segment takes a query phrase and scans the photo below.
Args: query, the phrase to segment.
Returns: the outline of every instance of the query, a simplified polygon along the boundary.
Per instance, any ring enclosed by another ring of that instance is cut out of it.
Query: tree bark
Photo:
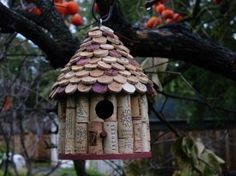
[[[157,30],[151,30],[137,29],[125,27],[119,29],[119,35],[121,39],[127,47],[129,47],[133,56],[152,57],[158,56],[173,59],[181,60],[186,62],[203,68],[222,75],[236,81],[236,54],[232,51],[221,46],[213,42],[207,41],[202,39],[196,35],[192,34],[189,30],[185,30],[182,26],[176,25],[174,26],[168,26],[164,28]]]
[[[222,75],[233,80],[236,80],[236,53],[229,49],[225,48],[219,44],[215,42],[208,40],[202,38],[196,34],[192,32],[183,24],[176,24],[163,26],[162,28],[156,29],[151,30],[138,27],[133,27],[126,19],[121,10],[119,6],[119,2],[115,2],[113,7],[112,14],[109,20],[105,24],[111,27],[115,30],[117,34],[127,47],[131,50],[131,54],[134,56],[149,57],[164,57],[184,61],[191,64],[201,67],[205,69]],[[97,0],[99,7],[101,10],[101,16],[108,15],[111,5],[101,0]]]
[[[78,47],[79,46],[79,42],[73,38],[71,33],[69,34],[69,30],[62,25],[58,27],[58,24],[61,24],[58,19],[57,15],[39,18],[35,18],[29,19],[21,14],[13,10],[6,7],[0,1],[0,26],[1,32],[9,33],[15,32],[20,33],[35,44],[46,54],[47,58],[50,62],[51,66],[55,68],[61,67],[65,65]],[[45,23],[51,24],[44,29]],[[55,22],[57,25],[52,26]],[[41,25],[38,24],[41,20]],[[51,14],[54,11],[50,11]],[[50,20],[46,18],[52,19]]]
[[[87,176],[85,169],[85,161],[81,160],[74,160],[74,165],[77,176]]]

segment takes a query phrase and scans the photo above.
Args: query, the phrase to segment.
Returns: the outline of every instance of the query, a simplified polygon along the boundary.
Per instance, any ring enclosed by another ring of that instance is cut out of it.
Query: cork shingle
[[[128,94],[132,94],[136,92],[143,94],[148,92],[152,88],[152,84],[148,77],[144,74],[142,69],[139,64],[135,61],[130,53],[129,49],[120,41],[117,35],[115,35],[113,30],[105,26],[95,27],[90,30],[86,39],[81,43],[80,47],[72,57],[65,67],[60,70],[60,74],[57,79],[56,83],[53,85],[52,90],[49,96],[51,98],[55,98],[61,95],[69,94],[73,94],[77,92],[87,93],[88,92],[93,92],[101,94],[108,93],[106,92],[117,93],[124,92]]]

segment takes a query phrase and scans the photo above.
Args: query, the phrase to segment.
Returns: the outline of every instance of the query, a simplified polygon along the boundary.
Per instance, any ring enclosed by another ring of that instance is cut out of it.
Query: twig
[[[179,99],[187,101],[190,101],[205,105],[210,106],[210,109],[215,110],[215,109],[221,111],[228,113],[231,113],[236,114],[236,111],[223,108],[222,107],[214,106],[209,105],[209,102],[207,105],[206,102],[200,100],[195,98],[183,96],[173,94],[158,90],[159,89],[154,89],[158,92],[156,93],[159,93],[167,97],[170,97],[175,99]]]
[[[164,101],[161,107],[160,112],[163,112],[164,109],[168,99],[168,97],[166,96]]]
[[[44,175],[45,176],[49,176],[50,175],[58,169],[60,165],[59,161],[56,166],[52,168],[49,172]]]
[[[199,5],[200,7],[201,0],[196,0],[192,13],[192,16],[193,18],[196,17],[197,14],[199,10]]]
[[[157,141],[162,137],[170,133],[170,131],[166,131],[168,132],[165,132],[161,134],[154,139],[152,139],[151,144],[152,145],[156,143],[156,141]]]
[[[145,4],[145,8],[147,9],[151,7],[152,7],[152,5],[159,2],[161,0],[149,0],[151,1],[147,1]]]
[[[120,166],[118,165],[117,164],[113,162],[108,160],[104,160],[104,162],[110,166],[113,170],[113,174],[114,172],[114,171],[120,175],[121,175],[125,172],[121,169],[123,168],[118,167]]]
[[[10,143],[9,137],[8,139],[6,132],[5,134],[4,128],[1,121],[0,122],[0,130],[3,135],[4,140],[6,144],[6,163],[5,165],[4,172],[3,176],[7,176],[8,174],[9,160],[9,152],[10,148],[9,141]],[[0,113],[1,112],[3,111],[3,107],[4,105],[3,103],[0,109]]]
[[[224,108],[219,107],[211,105],[207,100],[197,89],[193,87],[189,81],[181,74],[183,73],[172,71],[167,71],[163,72],[156,72],[159,73],[164,73],[173,74],[179,76],[190,89],[194,91],[194,93],[200,98],[198,99],[197,99],[189,97],[183,96],[179,96],[163,92],[163,91],[158,90],[158,86],[154,84],[154,86],[157,92],[170,97],[180,99],[192,101],[200,103],[206,105],[209,109],[214,110],[216,109],[230,113],[236,113],[236,111],[224,109]],[[215,111],[214,112],[215,114],[219,114]]]
[[[15,151],[11,150],[11,161],[13,161],[13,169],[16,175],[16,176],[20,176],[19,175],[18,171],[16,167],[17,162],[16,164],[13,159]],[[10,123],[10,139],[13,133],[13,138],[14,136],[14,128],[13,123]],[[16,116],[16,111],[13,111],[12,118],[13,118],[12,122],[15,120]],[[15,146],[14,144],[13,149]]]
[[[2,122],[0,122],[0,130],[3,135],[5,143],[6,143],[6,162],[4,170],[4,172],[3,176],[7,176],[8,174],[9,160],[9,141],[11,140],[8,139],[3,127]],[[1,109],[0,113],[2,111]]]
[[[151,109],[158,119],[168,127],[174,134],[178,137],[182,136],[179,131],[176,131],[178,130],[174,128],[165,118],[162,114],[162,113],[157,112],[154,107],[153,105],[149,107],[151,108]]]
[[[24,154],[26,158],[26,163],[28,171],[27,172],[27,176],[31,176],[32,174],[32,169],[31,160],[28,153],[25,143],[25,137],[23,123],[23,119],[22,114],[20,114],[19,118],[20,124],[19,122],[20,126],[19,124],[20,128],[20,133],[21,131],[20,136],[20,140],[23,150]]]

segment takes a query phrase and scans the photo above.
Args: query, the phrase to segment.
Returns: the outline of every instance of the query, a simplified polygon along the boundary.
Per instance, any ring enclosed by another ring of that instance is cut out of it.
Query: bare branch
[[[170,124],[165,118],[162,113],[159,112],[155,110],[154,106],[149,106],[152,111],[159,120],[167,126],[168,129],[169,127],[169,130],[173,132],[176,136],[177,137],[178,137],[182,136],[179,131]]]
[[[117,1],[113,9],[113,13],[109,21],[105,24],[115,29],[119,36],[122,41],[130,48],[131,52],[134,56],[151,57],[162,57],[175,59],[184,61],[188,63],[193,64],[211,71],[220,74],[233,80],[236,80],[236,53],[229,49],[225,48],[218,44],[209,40],[205,40],[196,34],[191,32],[188,28],[182,24],[175,24],[163,26],[162,28],[150,30],[145,29],[131,26],[132,25],[128,23],[121,10]],[[97,0],[102,16],[109,12],[109,5],[103,1]]]
[[[75,42],[71,42],[71,41],[67,34],[66,37],[64,35],[63,39],[66,43],[67,44],[63,43],[57,42],[59,39],[57,40],[51,36],[50,35],[46,30],[42,28],[42,26],[37,25],[34,21],[30,20],[16,12],[8,8],[1,3],[0,4],[0,13],[1,17],[0,22],[1,31],[8,32],[17,32],[21,34],[36,44],[40,48],[45,52],[53,67],[59,67],[65,65],[68,61],[69,57],[73,54],[76,48]],[[58,34],[56,35],[58,36],[63,36],[63,34],[64,30],[62,30],[60,35],[60,31],[53,31]],[[68,41],[64,39],[67,37]],[[73,47],[70,46],[73,44]]]
[[[128,22],[121,10],[119,5],[119,1],[112,0],[108,1],[97,0],[99,7],[101,16],[107,16],[109,13],[110,6],[113,5],[113,11],[109,20],[104,24],[113,28],[118,34],[121,40],[130,48],[131,52],[134,56],[151,57],[165,57],[184,61],[187,63],[193,64],[224,76],[233,80],[236,80],[236,53],[212,41],[203,39],[196,34],[191,32],[184,24],[176,24],[164,26],[162,28],[150,30],[134,27]],[[1,17],[0,22],[0,26],[3,30],[11,32],[16,32],[20,33],[31,40],[43,50],[48,57],[53,67],[62,67],[66,63],[73,54],[78,46],[78,42],[71,35],[60,17],[56,13],[48,0],[40,0],[37,5],[42,7],[43,11],[47,15],[42,17],[42,21],[35,20],[33,21],[28,19],[16,12],[6,7],[0,2],[0,13]]]

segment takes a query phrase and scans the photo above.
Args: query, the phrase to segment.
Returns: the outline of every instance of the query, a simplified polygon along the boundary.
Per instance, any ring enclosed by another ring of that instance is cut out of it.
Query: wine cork
[[[67,108],[66,111],[66,137],[70,138],[74,138],[75,122],[76,122],[75,117],[75,109],[69,108]]]
[[[104,99],[104,97],[102,95],[94,94],[91,96],[90,105],[90,121],[100,122],[104,122],[104,120],[98,117],[96,113],[96,107],[97,103],[98,103]]]
[[[75,117],[76,119],[75,114],[75,109],[73,108],[68,108],[67,106],[66,113],[66,126],[65,133],[66,131],[65,140],[65,153],[74,153],[74,145],[75,129],[75,121],[76,123]]]
[[[142,120],[133,120],[133,124],[134,134],[134,139],[135,141],[142,140]]]
[[[59,127],[60,128],[59,132],[59,136],[58,149],[58,153],[65,153],[65,121],[64,123],[60,122]]]
[[[134,119],[138,119],[142,117],[141,111],[140,100],[140,95],[135,95],[131,96],[131,108],[132,118]]]
[[[75,151],[76,153],[85,154],[87,153],[88,143],[88,123],[76,123],[75,140]]]
[[[66,101],[59,101],[58,105],[58,109],[59,123],[59,135],[58,150],[59,153],[65,153],[65,133],[66,117]]]
[[[106,131],[107,135],[104,140],[104,153],[109,154],[117,154],[118,152],[118,141],[117,126],[117,122],[104,122],[104,130]]]
[[[148,114],[148,103],[146,95],[142,95],[141,97],[140,95],[140,105],[141,111],[142,121],[144,122],[148,122],[149,121]]]
[[[143,141],[143,150],[141,151],[146,152],[150,152],[151,148],[150,145],[150,141]]]
[[[108,118],[104,120],[107,122],[117,122],[117,99],[115,95],[110,95],[107,97],[107,101],[108,99],[113,105],[113,114]]]
[[[118,137],[121,138],[129,138],[133,137],[133,127],[131,115],[130,99],[130,95],[126,95],[122,94],[122,95],[117,96],[117,112],[118,118]]]
[[[66,100],[66,107],[69,108],[75,108],[76,107],[75,100],[73,96],[68,96]]]
[[[74,149],[74,139],[70,139],[66,138],[65,142],[66,140],[65,147],[65,154],[73,154],[75,150]]]
[[[146,129],[147,133],[145,134],[147,134],[147,138],[150,142],[151,138],[150,131],[150,126],[149,122],[144,123],[146,124],[145,127],[146,125]]]
[[[134,143],[134,152],[143,152],[143,141],[141,140],[135,140]]]
[[[150,150],[150,132],[149,123],[143,122],[142,125],[142,136],[143,148],[143,152],[149,152]]]
[[[58,114],[59,120],[62,119],[64,119],[65,121],[66,115],[66,101],[64,100],[60,100],[58,103]]]
[[[103,122],[99,122],[94,121],[90,122],[89,121],[88,134],[88,149],[90,154],[103,154],[103,150],[102,139],[100,136],[101,131],[102,133],[103,127]]]
[[[123,139],[118,139],[119,145],[119,153],[124,154],[133,153],[133,148],[134,144],[133,146],[134,141],[133,138],[125,138]]]
[[[77,97],[76,104],[76,120],[77,124],[79,122],[88,122],[89,120],[89,100],[88,96],[84,95],[79,95],[81,96]]]

